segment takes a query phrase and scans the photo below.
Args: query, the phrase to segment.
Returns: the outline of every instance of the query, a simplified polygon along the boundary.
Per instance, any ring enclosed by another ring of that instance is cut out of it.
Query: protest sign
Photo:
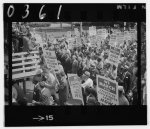
[[[112,46],[115,46],[116,44],[117,39],[117,35],[115,34],[111,34],[110,36],[110,40],[109,44]]]
[[[108,78],[98,75],[97,76],[97,83],[96,90],[97,88],[98,101],[103,105],[117,105],[119,104],[118,99],[118,85],[116,81],[111,80]]]
[[[130,29],[130,34],[132,38],[133,39],[137,40],[137,31],[134,29]]]
[[[34,36],[36,40],[35,41],[36,44],[42,43],[43,42],[42,39],[41,35],[36,33],[35,32]]]
[[[97,41],[96,36],[92,36],[91,35],[90,40],[91,47],[96,47]]]
[[[108,61],[112,64],[116,65],[117,66],[119,62],[120,57],[121,49],[110,45],[109,56],[108,57]]]
[[[68,79],[71,91],[71,92],[73,99],[77,99],[82,101],[83,104],[83,98],[81,84],[80,78],[75,74],[68,74]]]
[[[52,51],[44,50],[43,53],[46,64],[49,69],[51,69],[55,70],[55,72],[59,71],[58,66],[58,64],[56,56],[55,51]]]
[[[53,43],[55,39],[53,35],[54,34],[52,34],[48,36],[48,41],[53,44]]]
[[[117,34],[117,38],[116,47],[119,47],[123,45],[124,43],[124,32],[120,32]]]
[[[96,39],[97,37],[97,47],[100,48],[102,39],[101,36],[97,35]]]
[[[107,35],[107,30],[105,29],[98,29],[97,31],[97,35],[101,37],[101,39],[105,39]]]
[[[78,47],[82,46],[82,42],[80,37],[76,37],[75,40],[76,38],[76,46]]]
[[[67,31],[67,37],[70,38],[71,36],[71,31]]]
[[[69,38],[66,40],[68,43],[68,48],[71,49],[75,48],[76,46],[75,38]]]
[[[96,34],[96,27],[94,26],[90,27],[89,28],[89,36],[97,35]]]
[[[131,35],[130,35],[129,31],[124,31],[124,40],[127,41],[132,39]]]
[[[80,32],[79,32],[78,28],[74,28],[74,30],[75,36],[79,37],[80,36]]]
[[[113,34],[118,34],[116,33],[122,32],[118,29],[113,29]]]

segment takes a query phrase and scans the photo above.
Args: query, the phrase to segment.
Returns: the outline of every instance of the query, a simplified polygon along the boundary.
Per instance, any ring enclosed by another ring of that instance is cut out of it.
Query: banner
[[[77,99],[82,101],[83,105],[84,103],[83,102],[83,98],[81,84],[80,78],[75,74],[68,74],[68,79],[71,91],[71,92],[73,99]]]
[[[97,85],[96,90],[97,88],[98,101],[103,105],[119,105],[118,96],[118,85],[116,81],[111,80],[108,78],[98,75],[97,76]]]
[[[48,68],[51,69],[55,70],[55,72],[59,71],[58,66],[58,64],[56,56],[55,51],[44,50],[43,52],[44,58]]]
[[[110,46],[109,56],[108,57],[108,61],[112,64],[113,64],[117,66],[119,62],[121,50],[120,48],[117,48],[113,46]]]
[[[89,36],[97,35],[96,34],[96,27],[94,26],[90,27],[89,28]]]

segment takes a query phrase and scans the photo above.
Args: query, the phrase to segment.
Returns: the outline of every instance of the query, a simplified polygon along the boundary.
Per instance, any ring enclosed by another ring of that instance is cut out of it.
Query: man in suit
[[[53,105],[54,103],[53,97],[51,95],[50,90],[39,83],[37,86],[38,91],[39,89],[39,93],[40,97],[39,95],[39,100],[36,101],[34,100],[31,102],[35,105]]]
[[[72,67],[72,73],[77,74],[78,68],[78,62],[75,55],[73,55],[72,60],[73,58]]]
[[[125,94],[126,96],[129,92],[131,85],[131,73],[129,73],[128,68],[129,68],[126,64],[124,68],[123,79],[123,84],[125,92]]]

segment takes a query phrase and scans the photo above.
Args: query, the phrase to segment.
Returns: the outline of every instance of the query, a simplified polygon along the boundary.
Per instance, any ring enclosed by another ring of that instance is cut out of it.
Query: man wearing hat
[[[90,77],[93,81],[94,85],[96,85],[96,75],[100,73],[99,72],[97,68],[96,70],[96,66],[93,62],[90,66]]]
[[[73,55],[72,58],[73,62],[72,63],[72,73],[77,74],[78,68],[78,62],[75,55]]]
[[[90,72],[86,71],[85,72],[83,75],[83,77],[84,83],[80,85],[84,88],[87,87],[87,86],[93,88],[93,81],[90,77]]]
[[[125,64],[124,69],[123,80],[123,84],[125,92],[125,94],[126,96],[129,92],[131,85],[131,73],[129,73],[128,68],[130,68],[126,65]]]
[[[36,74],[33,78],[32,81],[34,85],[35,83],[33,93],[33,101],[39,101],[40,99],[40,92],[39,88],[37,88],[38,83],[41,81],[42,81],[42,70],[40,69],[38,70],[37,70]]]
[[[40,85],[46,88],[50,91],[51,97],[52,95],[54,99],[57,104],[59,98],[57,92],[56,94],[57,90],[58,83],[57,79],[54,74],[53,71],[52,71],[48,69],[44,66],[42,68],[43,71],[42,74],[43,77],[41,83],[40,81]]]
[[[60,61],[58,59],[58,65],[59,73],[64,72],[64,70],[63,66],[62,66]]]
[[[69,96],[69,86],[68,82],[66,78],[66,76],[64,72],[59,72],[61,73],[57,73],[57,78],[59,82],[58,89],[59,101],[59,105],[65,105],[65,103],[67,100]]]
[[[93,81],[90,77],[90,73],[88,71],[84,71],[86,72],[82,75],[82,78],[84,82],[85,83],[81,84],[82,88],[83,96],[84,103],[86,104],[86,103],[87,97],[86,99],[87,95],[86,90],[88,88],[92,89],[93,87]]]
[[[109,78],[113,80],[116,80],[117,76],[117,66],[113,64],[112,67],[111,71],[109,75]]]
[[[19,52],[19,37],[18,33],[16,29],[13,29],[12,32],[12,44],[14,47],[13,46],[14,52]]]
[[[78,63],[79,61],[78,66],[78,72],[77,73],[79,77],[81,77],[83,73],[83,68],[84,64],[83,66],[83,61],[81,57],[79,55],[78,59]]]
[[[66,69],[65,73],[68,74],[66,73],[71,73],[72,69],[72,60],[69,54],[67,54],[65,61],[65,65]]]

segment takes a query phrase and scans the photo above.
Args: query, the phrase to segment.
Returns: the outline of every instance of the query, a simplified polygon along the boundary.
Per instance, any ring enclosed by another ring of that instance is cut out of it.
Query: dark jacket
[[[72,73],[77,74],[78,68],[78,61],[76,60],[74,60],[72,64]]]
[[[128,71],[124,73],[123,78],[123,84],[125,92],[125,94],[129,92],[131,85],[131,75]]]

